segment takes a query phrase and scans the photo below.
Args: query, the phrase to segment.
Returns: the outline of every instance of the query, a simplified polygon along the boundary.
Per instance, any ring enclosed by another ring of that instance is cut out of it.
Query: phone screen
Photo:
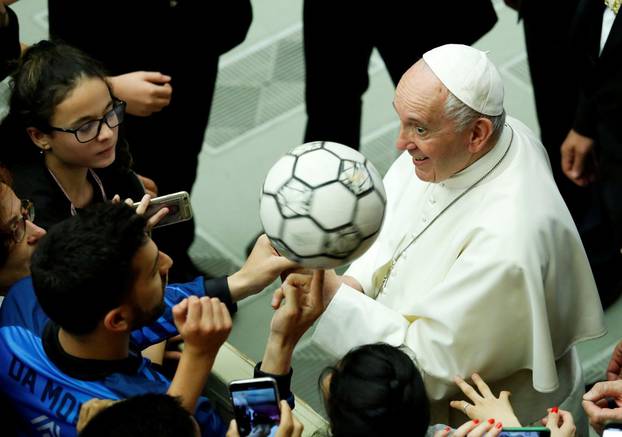
[[[274,387],[265,387],[265,384],[252,384],[244,385],[240,384],[239,386],[230,386],[233,405],[234,413],[239,432],[241,436],[275,436],[280,419],[280,413],[276,390]]]
[[[543,428],[526,428],[522,429],[518,428],[512,429],[503,429],[499,436],[502,437],[539,437],[550,436],[550,430]]]
[[[622,428],[618,427],[613,427],[609,428],[605,428],[602,435],[604,437],[615,437],[622,436]]]
[[[504,432],[502,431],[499,435],[499,436],[506,437],[539,437],[543,435],[538,431],[510,431]]]

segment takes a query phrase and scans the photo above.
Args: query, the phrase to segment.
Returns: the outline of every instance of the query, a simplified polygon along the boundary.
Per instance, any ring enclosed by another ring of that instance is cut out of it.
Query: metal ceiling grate
[[[217,149],[247,132],[303,104],[304,88],[304,63],[302,45],[302,34],[299,30],[282,37],[221,68],[215,92],[211,118],[206,135],[206,146]]]
[[[210,121],[205,138],[205,147],[216,153],[223,151],[226,145],[269,122],[294,111],[304,111],[304,58],[301,26],[297,25],[272,40],[262,41],[247,50],[246,54],[230,62],[221,65],[216,86]],[[377,73],[385,67],[376,51],[370,58],[369,71],[370,76]]]
[[[528,62],[526,53],[522,51],[522,53],[501,66],[501,71],[507,75],[516,82],[523,87],[531,89],[531,79],[530,75]]]
[[[221,251],[197,233],[194,241],[190,249],[189,253],[193,261],[200,270],[212,277],[220,277],[229,275],[237,271],[240,266],[221,252]]]
[[[307,403],[319,414],[326,418],[326,415],[318,386],[318,380],[322,371],[325,367],[335,365],[335,360],[320,348],[312,343],[303,345],[299,345],[294,354],[292,361],[292,366],[295,370],[292,380],[292,391]]]

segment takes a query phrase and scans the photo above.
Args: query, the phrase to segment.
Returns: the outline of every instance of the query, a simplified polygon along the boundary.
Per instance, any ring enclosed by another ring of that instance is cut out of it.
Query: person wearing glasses
[[[6,169],[0,167],[0,300],[0,305],[3,297],[11,286],[20,279],[30,275],[30,260],[36,246],[41,237],[45,235],[46,231],[33,223],[35,212],[33,203],[28,200],[20,200],[9,186],[11,178]]]
[[[9,113],[3,122],[0,134],[3,146],[1,159],[8,166],[14,177],[13,186],[18,197],[31,199],[37,206],[36,224],[46,229],[93,203],[110,200],[117,193],[123,198],[142,198],[144,189],[138,177],[130,168],[131,159],[125,143],[119,139],[119,127],[124,120],[125,103],[115,98],[106,79],[106,73],[98,63],[80,51],[67,45],[42,40],[26,51],[12,76]]]

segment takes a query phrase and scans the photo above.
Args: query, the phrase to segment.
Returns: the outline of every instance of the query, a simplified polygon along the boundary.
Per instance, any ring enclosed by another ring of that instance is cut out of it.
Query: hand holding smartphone
[[[154,198],[150,200],[149,205],[143,215],[145,219],[149,220],[154,215],[163,208],[167,208],[168,212],[160,221],[153,226],[153,228],[157,228],[189,220],[193,217],[189,194],[184,191],[174,193]],[[136,209],[140,202],[134,202],[132,206]]]
[[[240,436],[272,436],[276,433],[280,420],[280,416],[279,397],[276,382],[273,378],[266,377],[232,381],[229,386],[234,414]]]

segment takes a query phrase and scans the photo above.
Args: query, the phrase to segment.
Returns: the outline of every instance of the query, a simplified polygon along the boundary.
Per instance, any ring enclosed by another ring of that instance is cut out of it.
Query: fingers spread
[[[476,385],[479,390],[479,391],[484,397],[495,398],[489,387],[480,376],[476,373],[474,373],[471,378]]]
[[[473,402],[480,401],[482,398],[473,387],[466,382],[459,376],[455,376],[454,381],[465,395]]]

